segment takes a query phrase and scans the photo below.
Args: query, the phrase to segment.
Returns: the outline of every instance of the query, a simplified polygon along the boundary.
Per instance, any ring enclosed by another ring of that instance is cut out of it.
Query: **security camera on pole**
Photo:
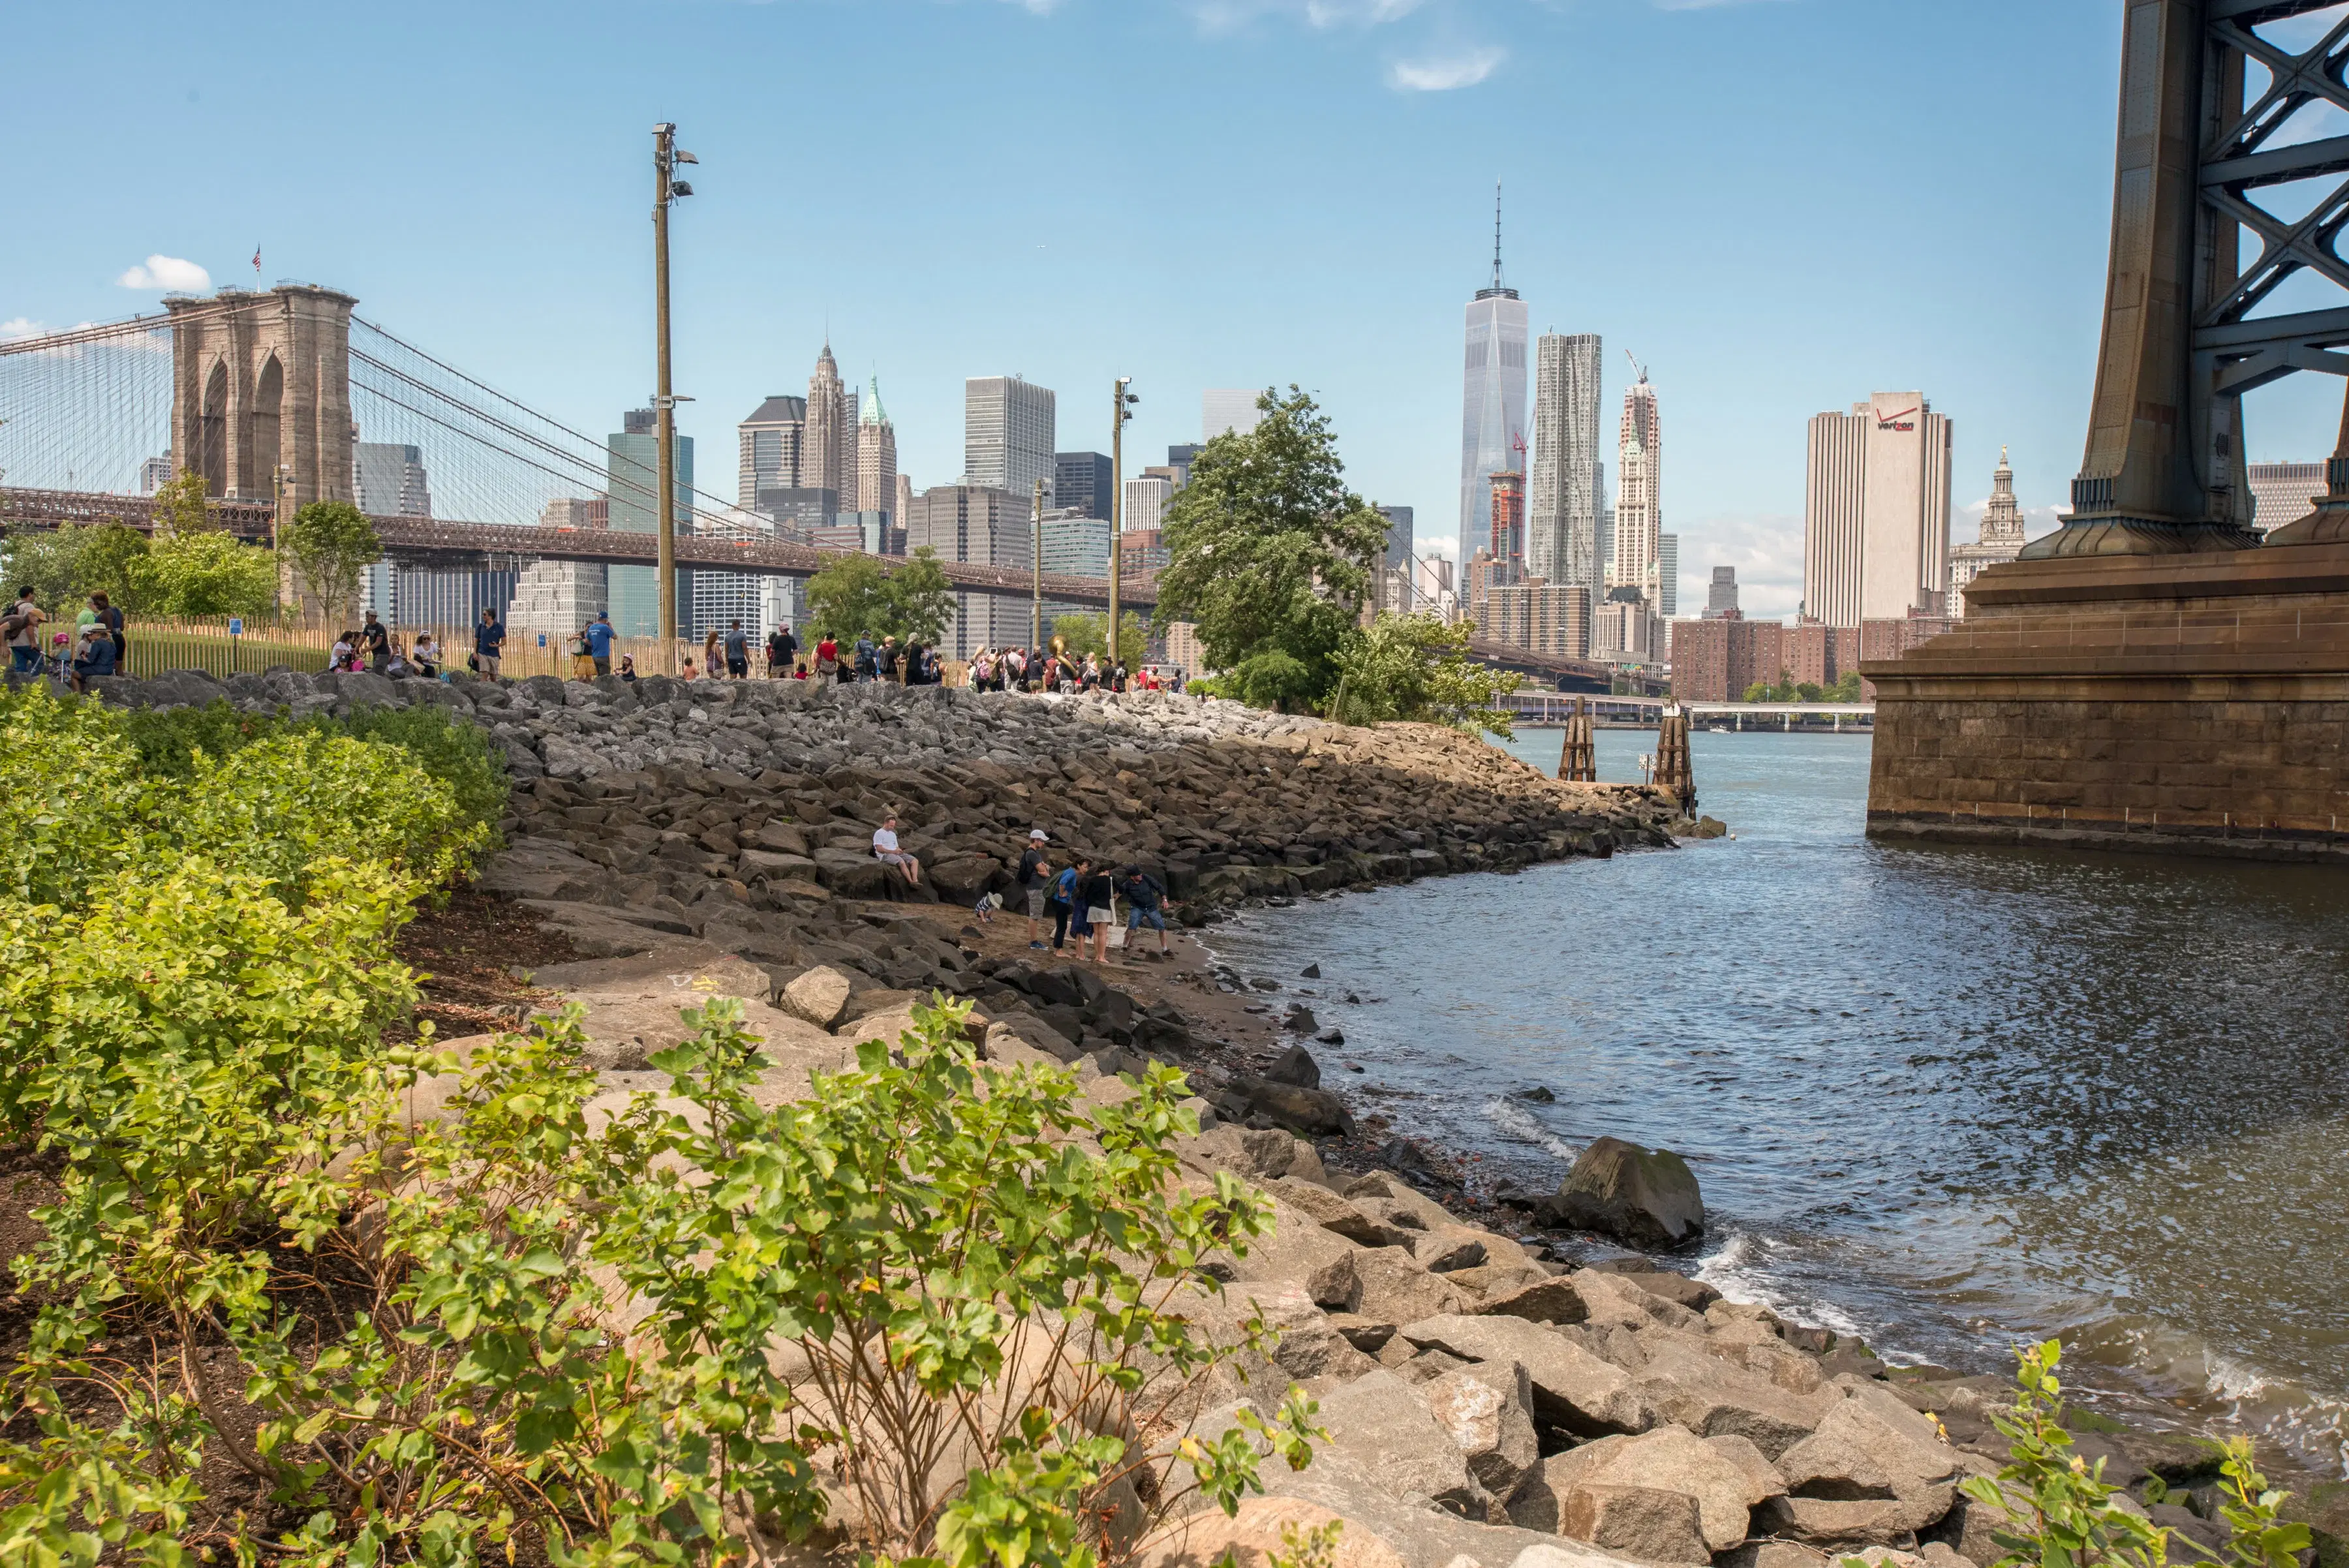
[[[1110,671],[1112,675],[1120,656],[1120,597],[1122,554],[1122,493],[1123,488],[1122,440],[1123,425],[1133,418],[1130,406],[1139,402],[1138,396],[1127,392],[1132,378],[1119,378],[1113,384],[1112,476],[1109,562],[1109,596],[1106,641]]]
[[[657,415],[657,631],[664,673],[675,675],[678,668],[675,545],[676,490],[675,452],[675,404],[681,400],[672,391],[669,292],[668,211],[674,200],[693,194],[691,184],[673,178],[678,165],[698,162],[695,156],[676,147],[676,125],[664,121],[655,126],[656,199],[653,213],[656,245],[657,316],[657,389],[654,402]]]

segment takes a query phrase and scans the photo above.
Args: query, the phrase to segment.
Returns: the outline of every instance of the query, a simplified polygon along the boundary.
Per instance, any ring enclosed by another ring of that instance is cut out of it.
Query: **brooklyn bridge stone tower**
[[[353,427],[349,390],[349,326],[355,297],[316,286],[288,285],[264,291],[226,290],[211,298],[178,297],[166,300],[172,326],[173,382],[171,447],[181,469],[201,472],[209,495],[265,503],[277,499],[276,472],[284,469],[284,500],[288,511],[316,500],[351,500],[353,493]]]

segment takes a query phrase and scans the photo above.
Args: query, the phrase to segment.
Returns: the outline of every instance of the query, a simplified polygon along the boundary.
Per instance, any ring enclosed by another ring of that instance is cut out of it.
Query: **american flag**
[[[261,247],[257,246],[252,261],[253,267],[258,279],[261,272],[262,259]]]

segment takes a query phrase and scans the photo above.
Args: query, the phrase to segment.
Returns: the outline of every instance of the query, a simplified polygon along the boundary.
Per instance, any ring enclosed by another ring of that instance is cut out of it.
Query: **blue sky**
[[[21,7],[11,16],[0,320],[66,325],[153,308],[160,290],[117,281],[158,255],[247,284],[257,243],[266,280],[305,278],[359,295],[362,314],[572,424],[601,431],[651,383],[648,127],[668,118],[703,162],[677,220],[678,376],[708,488],[730,488],[733,424],[769,392],[802,390],[826,327],[847,377],[880,376],[907,472],[926,486],[960,471],[962,378],[1017,371],[1058,390],[1061,448],[1105,447],[1111,378],[1137,379],[1129,470],[1195,436],[1203,388],[1299,382],[1324,400],[1359,490],[1419,508],[1423,541],[1455,530],[1462,306],[1488,272],[1493,182],[1507,185],[1507,271],[1540,329],[1601,332],[1609,344],[1609,436],[1630,349],[1661,389],[1666,445],[1663,504],[1692,590],[1716,563],[1738,565],[1751,611],[1790,613],[1798,589],[1805,419],[1883,389],[1920,389],[1956,422],[1959,504],[1980,502],[2002,442],[2011,446],[2025,504],[2052,514],[2079,460],[2104,283],[2120,5],[2109,0],[573,0],[564,3],[292,5]],[[2320,457],[2330,447],[2339,389],[2298,377],[2252,400],[2252,457]]]

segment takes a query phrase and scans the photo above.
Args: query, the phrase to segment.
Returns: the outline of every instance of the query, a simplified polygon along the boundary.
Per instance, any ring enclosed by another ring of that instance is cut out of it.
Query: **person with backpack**
[[[768,677],[771,680],[783,679],[790,673],[799,644],[787,625],[779,628],[769,635],[767,641]]]
[[[839,667],[838,646],[833,637],[828,633],[821,638],[815,648],[814,677],[820,680],[836,678]]]
[[[36,674],[41,668],[41,639],[39,628],[47,618],[35,601],[35,587],[27,585],[20,587],[16,600],[0,620],[0,631],[5,631],[13,671]]]
[[[877,677],[877,649],[869,632],[860,635],[854,646],[853,667],[855,680],[860,683],[874,681]]]

